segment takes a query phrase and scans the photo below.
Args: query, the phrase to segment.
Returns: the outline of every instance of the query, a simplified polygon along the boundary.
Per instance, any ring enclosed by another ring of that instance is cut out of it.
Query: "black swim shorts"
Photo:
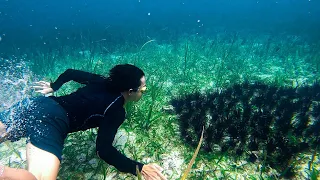
[[[64,109],[55,101],[52,98],[40,96],[35,98],[27,99],[22,100],[5,111],[0,113],[0,121],[4,123],[7,127],[7,131],[11,135],[7,138],[13,142],[19,140],[23,137],[27,137],[27,143],[30,142],[35,146],[41,149],[53,154],[61,161],[63,147],[65,138],[67,137],[69,126],[69,121],[66,113]]]

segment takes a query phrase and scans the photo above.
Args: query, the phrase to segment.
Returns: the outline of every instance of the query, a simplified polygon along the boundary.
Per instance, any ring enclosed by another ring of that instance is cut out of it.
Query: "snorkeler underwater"
[[[94,180],[127,180],[133,179],[156,180],[267,179],[280,179],[315,180],[320,179],[320,25],[320,2],[312,0],[252,1],[247,0],[233,1],[204,1],[132,0],[63,1],[7,0],[0,3],[0,179],[47,180],[55,179]]]

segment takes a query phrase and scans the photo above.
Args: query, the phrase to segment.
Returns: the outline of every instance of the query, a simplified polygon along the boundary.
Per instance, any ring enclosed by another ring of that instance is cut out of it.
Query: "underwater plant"
[[[205,127],[204,133],[203,146],[204,151],[211,153],[228,152],[228,154],[235,156],[240,156],[244,155],[248,160],[254,162],[258,160],[264,164],[264,166],[269,166],[281,172],[279,177],[293,177],[295,169],[294,156],[299,153],[315,149],[319,143],[320,137],[319,131],[320,127],[320,84],[316,81],[312,86],[303,86],[295,88],[291,87],[280,87],[259,82],[250,83],[248,80],[241,84],[236,84],[220,91],[215,91],[203,93],[197,92],[190,94],[182,95],[172,99],[171,103],[174,108],[179,120],[181,138],[192,147],[196,147],[197,141],[201,135],[201,127]]]

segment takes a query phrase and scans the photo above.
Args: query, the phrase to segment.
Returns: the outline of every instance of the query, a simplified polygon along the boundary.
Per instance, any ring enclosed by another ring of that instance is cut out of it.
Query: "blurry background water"
[[[150,90],[143,102],[128,107],[128,119],[119,132],[119,149],[130,157],[145,162],[156,162],[164,166],[169,179],[179,178],[194,149],[180,141],[178,124],[175,116],[169,115],[163,110],[173,96],[183,92],[192,92],[192,90],[220,90],[234,83],[246,80],[258,80],[271,84],[293,87],[312,84],[319,76],[320,54],[320,1],[314,0],[192,0],[91,0],[48,1],[36,0],[0,0],[0,89],[1,111],[21,99],[32,95],[32,91],[29,87],[32,82],[41,79],[52,81],[67,68],[75,68],[98,73],[106,73],[110,67],[118,63],[134,63],[146,70]],[[60,173],[60,179],[73,178],[77,179],[130,178],[134,177],[121,174],[95,157],[94,150],[89,148],[94,142],[96,132],[94,130],[70,135],[66,141],[65,156]],[[260,165],[248,163],[244,160],[236,161],[224,155],[222,159],[216,155],[211,155],[209,159],[205,154],[200,152],[199,159],[190,174],[194,179],[217,178],[259,178],[261,171],[255,169]],[[15,165],[10,162],[18,162],[18,166],[24,166],[23,141],[1,146],[0,156],[3,163]],[[303,166],[295,170],[297,179],[312,178],[307,168]],[[62,95],[73,91],[78,85],[70,82],[55,95]],[[263,177],[275,178],[283,172],[275,172],[271,170],[263,173]],[[245,168],[231,169],[235,164],[238,168],[239,164]],[[149,131],[143,132],[138,131],[147,127]],[[217,164],[207,163],[216,159]],[[16,160],[18,153],[21,161]],[[76,160],[83,163],[72,163]],[[151,138],[148,134],[156,135]],[[319,160],[313,160],[319,164]]]
[[[31,1],[15,0],[1,0],[0,5],[0,14],[1,54],[22,53],[56,49],[61,46],[71,46],[75,48],[81,48],[87,41],[102,42],[111,52],[117,46],[126,43],[134,43],[138,44],[144,42],[149,38],[154,38],[161,42],[171,42],[186,34],[212,37],[218,32],[239,32],[249,35],[266,35],[280,37],[287,34],[302,37],[314,44],[319,38],[319,19],[320,13],[319,2],[315,0],[299,0],[261,1],[251,0],[231,1],[217,0],[213,1],[207,0],[198,1],[190,0],[168,1],[164,0],[160,1],[138,0],[129,1],[123,0],[100,0],[90,1],[84,0],[78,1],[74,0],[66,1],[48,1],[35,0]]]

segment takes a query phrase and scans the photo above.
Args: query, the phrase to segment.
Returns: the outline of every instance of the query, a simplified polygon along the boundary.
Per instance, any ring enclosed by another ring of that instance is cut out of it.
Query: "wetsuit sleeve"
[[[112,114],[108,114],[108,121],[107,119],[103,119],[100,124],[99,127],[96,143],[96,147],[97,155],[107,163],[113,166],[117,169],[122,172],[129,173],[136,175],[136,166],[137,166],[141,173],[141,171],[144,164],[135,161],[128,158],[124,155],[119,152],[116,148],[112,146],[113,141],[116,134],[117,130],[123,121],[125,117],[125,113],[118,110],[119,111],[115,111],[112,109],[109,111],[113,113]]]
[[[72,80],[79,83],[84,84],[88,84],[91,82],[100,82],[106,79],[101,75],[91,73],[79,70],[71,69],[67,69],[66,71],[59,76],[55,82],[50,83],[50,87],[55,91],[59,89],[63,84],[68,82]]]

